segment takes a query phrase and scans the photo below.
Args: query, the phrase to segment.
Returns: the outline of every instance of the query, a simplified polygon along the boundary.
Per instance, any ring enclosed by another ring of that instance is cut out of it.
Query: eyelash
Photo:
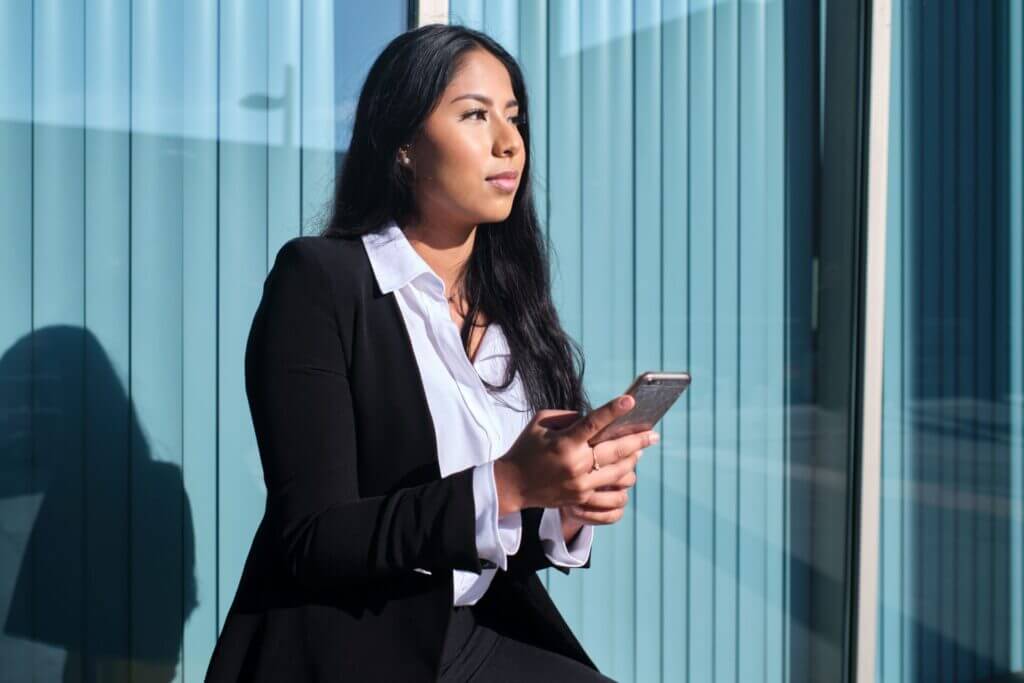
[[[468,112],[463,116],[463,120],[471,116],[479,113],[486,114],[486,109],[475,109]],[[516,116],[510,117],[515,125],[521,125],[524,121],[524,117],[521,115],[514,115]]]

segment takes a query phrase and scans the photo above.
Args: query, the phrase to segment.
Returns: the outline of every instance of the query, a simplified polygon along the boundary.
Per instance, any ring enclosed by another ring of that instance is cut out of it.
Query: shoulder
[[[291,238],[281,245],[275,258],[272,270],[300,274],[305,279],[317,279],[328,285],[327,289],[337,296],[347,297],[363,295],[367,292],[368,279],[372,277],[361,238],[341,238],[306,235]]]
[[[281,261],[310,266],[315,263],[324,268],[329,269],[345,265],[350,269],[357,267],[365,258],[365,251],[360,238],[351,238],[323,237],[314,235],[292,237],[280,246],[274,264]]]
[[[356,323],[367,299],[373,294],[372,275],[361,239],[343,238],[329,238],[310,235],[290,238],[279,247],[265,282],[261,308],[273,311],[283,319],[293,322],[297,330],[312,319],[327,321],[328,317],[315,315],[330,311],[329,317],[336,326],[347,358],[351,358],[350,351]]]

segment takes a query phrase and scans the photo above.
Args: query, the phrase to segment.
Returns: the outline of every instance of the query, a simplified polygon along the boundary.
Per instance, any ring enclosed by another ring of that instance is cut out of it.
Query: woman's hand
[[[583,506],[592,502],[604,512],[610,503],[619,503],[626,491],[602,490],[609,486],[622,487],[625,480],[629,482],[641,449],[656,442],[658,438],[656,432],[649,430],[602,441],[591,449],[588,441],[614,419],[632,409],[635,400],[630,396],[622,396],[582,417],[575,411],[541,410],[535,415],[508,452],[494,463],[495,478],[498,490],[499,516],[528,507],[556,507]],[[592,469],[595,455],[601,469]]]
[[[584,524],[595,525],[610,525],[620,520],[629,501],[629,490],[637,481],[635,470],[631,470],[614,483],[597,490],[585,504],[563,506],[558,509],[561,516],[563,535],[567,545],[571,543]],[[642,450],[634,454],[638,459],[642,454]]]
[[[572,518],[581,524],[603,525],[612,524],[620,520],[629,501],[629,489],[635,485],[637,478],[635,470],[630,470],[617,481],[594,492],[586,503],[564,506],[560,508],[564,520]],[[638,451],[634,456],[638,459],[642,451]]]

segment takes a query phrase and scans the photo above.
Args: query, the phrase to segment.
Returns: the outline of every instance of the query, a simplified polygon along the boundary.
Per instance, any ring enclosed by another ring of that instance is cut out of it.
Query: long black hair
[[[502,62],[507,69],[519,107],[519,126],[525,150],[530,151],[528,100],[522,73],[515,59],[488,35],[463,26],[431,24],[403,33],[389,43],[372,65],[360,94],[349,148],[339,175],[327,225],[320,233],[323,237],[350,238],[381,230],[392,218],[401,225],[405,218],[418,216],[410,177],[397,161],[398,147],[411,141],[458,70],[463,54],[482,47]],[[533,202],[529,152],[509,216],[503,222],[478,225],[471,254],[461,278],[468,308],[459,334],[467,350],[474,320],[482,313],[490,321],[501,324],[512,356],[502,385],[485,384],[491,392],[508,388],[518,370],[529,405],[534,411],[549,408],[589,412],[591,407],[582,383],[585,361],[579,346],[563,331],[551,294],[547,243]]]

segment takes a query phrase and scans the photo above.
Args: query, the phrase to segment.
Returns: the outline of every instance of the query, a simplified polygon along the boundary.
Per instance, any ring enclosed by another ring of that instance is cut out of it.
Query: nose
[[[498,130],[495,136],[493,153],[498,156],[513,157],[518,153],[520,147],[519,140],[519,135],[515,125],[507,121],[503,121]]]

